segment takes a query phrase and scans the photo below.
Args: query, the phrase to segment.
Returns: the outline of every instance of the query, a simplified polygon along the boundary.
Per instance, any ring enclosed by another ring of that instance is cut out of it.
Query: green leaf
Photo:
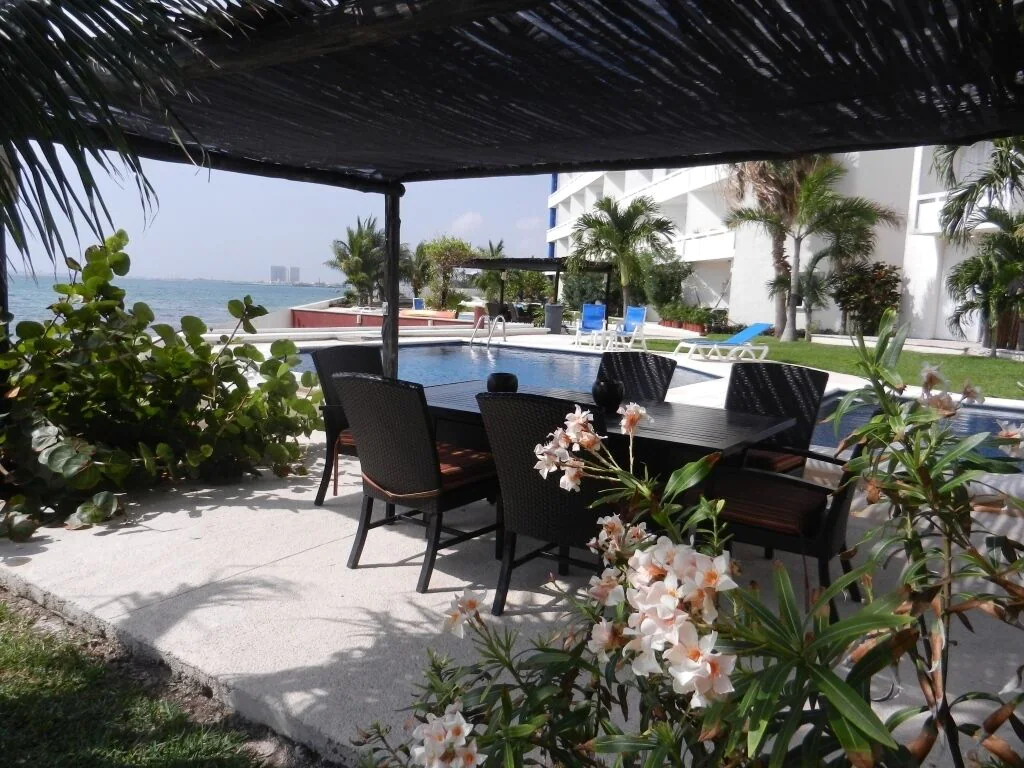
[[[200,318],[190,315],[186,315],[181,318],[180,322],[182,331],[187,335],[199,336],[206,333],[208,329],[206,325]]]
[[[167,324],[160,323],[151,325],[151,328],[163,341],[166,347],[174,347],[180,345],[180,340],[174,328]]]
[[[118,502],[114,494],[106,491],[95,494],[90,500],[79,505],[75,512],[68,519],[66,524],[68,528],[75,530],[103,522],[109,519],[117,512]]]
[[[779,612],[782,619],[793,634],[798,636],[802,631],[803,623],[794,594],[791,581],[784,565],[780,562],[775,562],[773,566],[773,580],[779,603]]]
[[[826,698],[841,717],[866,736],[883,745],[895,749],[897,746],[891,735],[865,700],[850,686],[829,669],[810,664],[807,670],[815,686]]]
[[[19,512],[15,512],[2,519],[8,537],[15,542],[22,542],[27,541],[38,527],[38,523],[33,518],[27,514]]]
[[[155,316],[149,305],[143,302],[136,302],[132,308],[132,314],[143,323],[148,324],[152,323],[155,318]]]
[[[114,274],[121,276],[126,276],[130,269],[130,259],[127,253],[119,251],[111,254],[108,260],[109,265]]]
[[[697,461],[691,462],[674,471],[665,486],[664,499],[671,502],[679,494],[698,485],[707,477],[719,459],[721,455],[716,453],[705,456]]]
[[[42,337],[45,333],[45,328],[41,323],[27,320],[18,323],[15,328],[15,333],[17,337],[24,340]]]
[[[278,339],[271,343],[270,353],[274,357],[285,357],[297,354],[298,350],[297,346],[291,340],[285,339]]]
[[[245,305],[241,300],[235,299],[231,299],[228,303],[227,307],[230,315],[237,319],[241,319],[245,314]]]
[[[151,475],[156,473],[157,469],[155,456],[149,447],[145,443],[139,442],[138,445],[138,453],[143,462],[143,465],[146,471]]]
[[[594,751],[600,754],[609,754],[632,753],[654,749],[658,744],[656,737],[627,734],[613,734],[596,737],[591,743]]]
[[[833,707],[829,707],[827,711],[828,720],[832,730],[844,751],[850,760],[851,765],[872,765],[872,749],[871,744],[862,731],[854,727],[852,723]]]

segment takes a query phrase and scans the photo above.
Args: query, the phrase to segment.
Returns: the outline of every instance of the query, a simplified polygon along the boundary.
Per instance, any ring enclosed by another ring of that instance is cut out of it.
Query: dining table
[[[727,456],[741,453],[748,448],[794,426],[795,418],[762,415],[676,402],[641,402],[650,419],[643,421],[635,431],[635,438],[640,441],[678,448],[701,454],[718,453]],[[424,392],[428,408],[435,418],[475,426],[483,426],[476,395],[487,390],[486,381],[470,380],[424,387]],[[562,389],[525,386],[519,388],[519,392],[550,397],[593,410],[598,409],[590,393]],[[618,415],[607,414],[605,430],[610,434],[622,434]],[[560,425],[551,424],[552,431]]]

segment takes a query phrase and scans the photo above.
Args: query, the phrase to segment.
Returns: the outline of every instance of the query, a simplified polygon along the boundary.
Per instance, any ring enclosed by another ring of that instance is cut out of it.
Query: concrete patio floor
[[[314,461],[309,477],[280,479],[269,476],[214,488],[182,486],[131,498],[125,519],[88,530],[41,529],[28,544],[0,540],[0,584],[92,629],[114,634],[141,653],[153,654],[211,686],[215,693],[247,718],[265,724],[337,760],[350,763],[356,754],[350,744],[357,728],[378,720],[401,728],[416,684],[421,680],[428,647],[462,660],[471,657],[471,644],[440,632],[442,614],[452,597],[468,586],[492,593],[498,572],[492,536],[468,542],[440,554],[428,594],[416,594],[415,585],[424,547],[422,528],[406,524],[372,530],[358,571],[345,568],[361,499],[357,462],[342,460],[340,493],[318,509],[312,503],[322,464]],[[976,636],[957,626],[955,656],[970,660],[953,671],[949,689],[1000,691],[1024,662],[1024,634],[981,616],[973,618]],[[521,629],[528,637],[556,629],[559,610],[554,593],[543,588],[553,564],[539,559],[515,571],[503,625]],[[757,548],[737,544],[733,555],[743,566],[743,581],[757,580],[770,600],[770,564]],[[722,405],[725,378],[672,391],[672,400]],[[480,502],[450,515],[445,522],[463,528],[494,518],[493,507]],[[913,672],[906,668],[901,675],[905,689],[896,700],[877,705],[885,713],[922,700]],[[986,515],[985,526],[1024,539],[1024,517]],[[880,519],[869,511],[851,520],[850,545]],[[782,555],[800,596],[805,566],[798,556]],[[590,575],[578,569],[558,583],[571,589],[585,584]],[[895,572],[876,577],[880,592],[895,581]],[[323,436],[314,434],[312,456],[320,455]],[[726,376],[729,364],[711,363],[716,374]],[[1007,489],[1024,496],[1020,477]],[[973,707],[983,717],[992,707],[984,704]],[[938,750],[931,765],[946,765]]]

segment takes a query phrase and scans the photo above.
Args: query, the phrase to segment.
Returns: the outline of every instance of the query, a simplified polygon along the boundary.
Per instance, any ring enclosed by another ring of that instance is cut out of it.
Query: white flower
[[[634,402],[619,407],[617,413],[622,416],[620,423],[621,430],[629,435],[633,435],[638,425],[645,420],[649,421],[651,420],[647,415],[646,409]]]
[[[446,739],[449,745],[459,747],[466,745],[468,734],[473,730],[473,726],[465,721],[460,711],[461,705],[457,703],[447,708],[444,718],[444,725],[446,729]]]
[[[1017,442],[1000,445],[1000,450],[1012,457],[1017,458],[1021,457],[1021,441],[1024,436],[1024,423],[1014,424],[1012,422],[999,420],[998,423],[1000,430],[996,435],[997,438],[1013,440]]]
[[[613,607],[625,601],[625,593],[621,581],[621,574],[618,570],[609,568],[604,570],[601,577],[593,576],[590,580],[589,595],[602,606]]]
[[[707,590],[712,590],[719,592],[734,589],[739,585],[731,578],[729,554],[723,553],[713,559],[707,555],[695,554],[695,573],[693,579],[696,587]]]
[[[980,387],[974,385],[967,379],[962,390],[962,402],[966,404],[976,404],[980,405],[985,402],[985,398]]]
[[[423,765],[427,768],[447,768],[453,766],[468,768],[479,765],[476,743],[470,740],[469,736],[475,727],[466,721],[461,714],[461,702],[457,701],[445,709],[444,717],[440,718],[433,714],[427,714],[426,721],[415,728],[412,735],[414,741],[422,742],[411,747],[411,756],[415,764]]]
[[[922,368],[921,373],[922,389],[926,396],[932,390],[940,386],[945,386],[945,380],[940,371],[939,367],[931,364],[925,363]]]
[[[482,592],[475,592],[467,588],[461,597],[454,598],[451,603],[444,622],[444,630],[449,631],[460,639],[465,637],[464,623],[467,619],[477,614],[486,594]]]
[[[705,707],[711,700],[734,691],[730,676],[735,667],[736,656],[717,653],[712,653],[707,655],[708,676],[704,678],[697,678],[697,690],[691,700],[691,707]]]
[[[593,418],[591,411],[583,411],[580,406],[576,404],[574,412],[567,414],[565,420],[567,428],[571,428],[581,426],[587,427],[592,424]]]
[[[475,742],[470,742],[469,744],[456,750],[455,759],[449,764],[455,768],[474,768],[480,765],[480,758],[477,752],[477,747]]]
[[[581,481],[583,476],[583,472],[582,468],[576,466],[568,465],[564,467],[564,473],[559,482],[560,487],[567,491],[579,491]]]
[[[601,528],[598,538],[599,542],[603,543],[610,540],[620,541],[625,533],[625,526],[620,517],[616,514],[611,515],[598,518],[596,522]]]
[[[601,619],[593,628],[587,646],[589,651],[595,655],[600,662],[608,662],[608,653],[621,645],[621,634],[618,627],[606,619]]]
[[[682,694],[691,693],[696,690],[696,678],[709,676],[710,672],[705,655],[705,650],[701,645],[701,641],[693,624],[689,624],[679,629],[677,643],[664,653],[664,658],[668,665],[668,671],[673,680],[673,687],[676,692]],[[710,644],[713,648],[714,640]]]
[[[651,674],[657,674],[662,672],[662,667],[657,658],[653,645],[655,637],[649,635],[639,635],[625,645],[625,649],[632,652],[633,656],[630,665],[633,672],[637,677],[645,677]]]
[[[641,523],[634,525],[630,525],[625,532],[624,541],[627,545],[635,546],[645,541],[648,537],[648,533],[646,527],[646,523]]]
[[[419,725],[413,732],[412,738],[423,743],[412,748],[412,757],[415,762],[430,768],[441,764],[440,761],[446,750],[447,729],[445,728],[443,720],[432,714],[427,714],[427,721]]]
[[[535,470],[538,470],[542,478],[546,479],[549,473],[558,469],[560,465],[559,455],[555,452],[548,449],[550,447],[538,444],[535,448],[535,454],[538,460],[534,467]],[[565,449],[558,449],[563,451]]]

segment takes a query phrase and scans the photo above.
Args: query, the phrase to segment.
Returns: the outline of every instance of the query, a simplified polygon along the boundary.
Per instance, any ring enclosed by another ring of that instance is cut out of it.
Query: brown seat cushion
[[[751,449],[746,452],[746,467],[780,473],[789,473],[802,468],[805,462],[805,458],[793,454],[762,449]]]
[[[338,454],[349,456],[357,456],[356,445],[351,430],[346,429],[340,433],[336,443],[336,449]]]
[[[728,523],[794,536],[812,537],[816,534],[826,508],[830,492],[828,488],[814,489],[798,486],[783,480],[740,470],[722,470],[716,474],[711,498],[723,499],[725,503],[721,519]]]
[[[496,477],[496,470],[491,453],[461,447],[446,443],[438,442],[437,450],[442,481],[442,490],[446,491],[465,484]]]

